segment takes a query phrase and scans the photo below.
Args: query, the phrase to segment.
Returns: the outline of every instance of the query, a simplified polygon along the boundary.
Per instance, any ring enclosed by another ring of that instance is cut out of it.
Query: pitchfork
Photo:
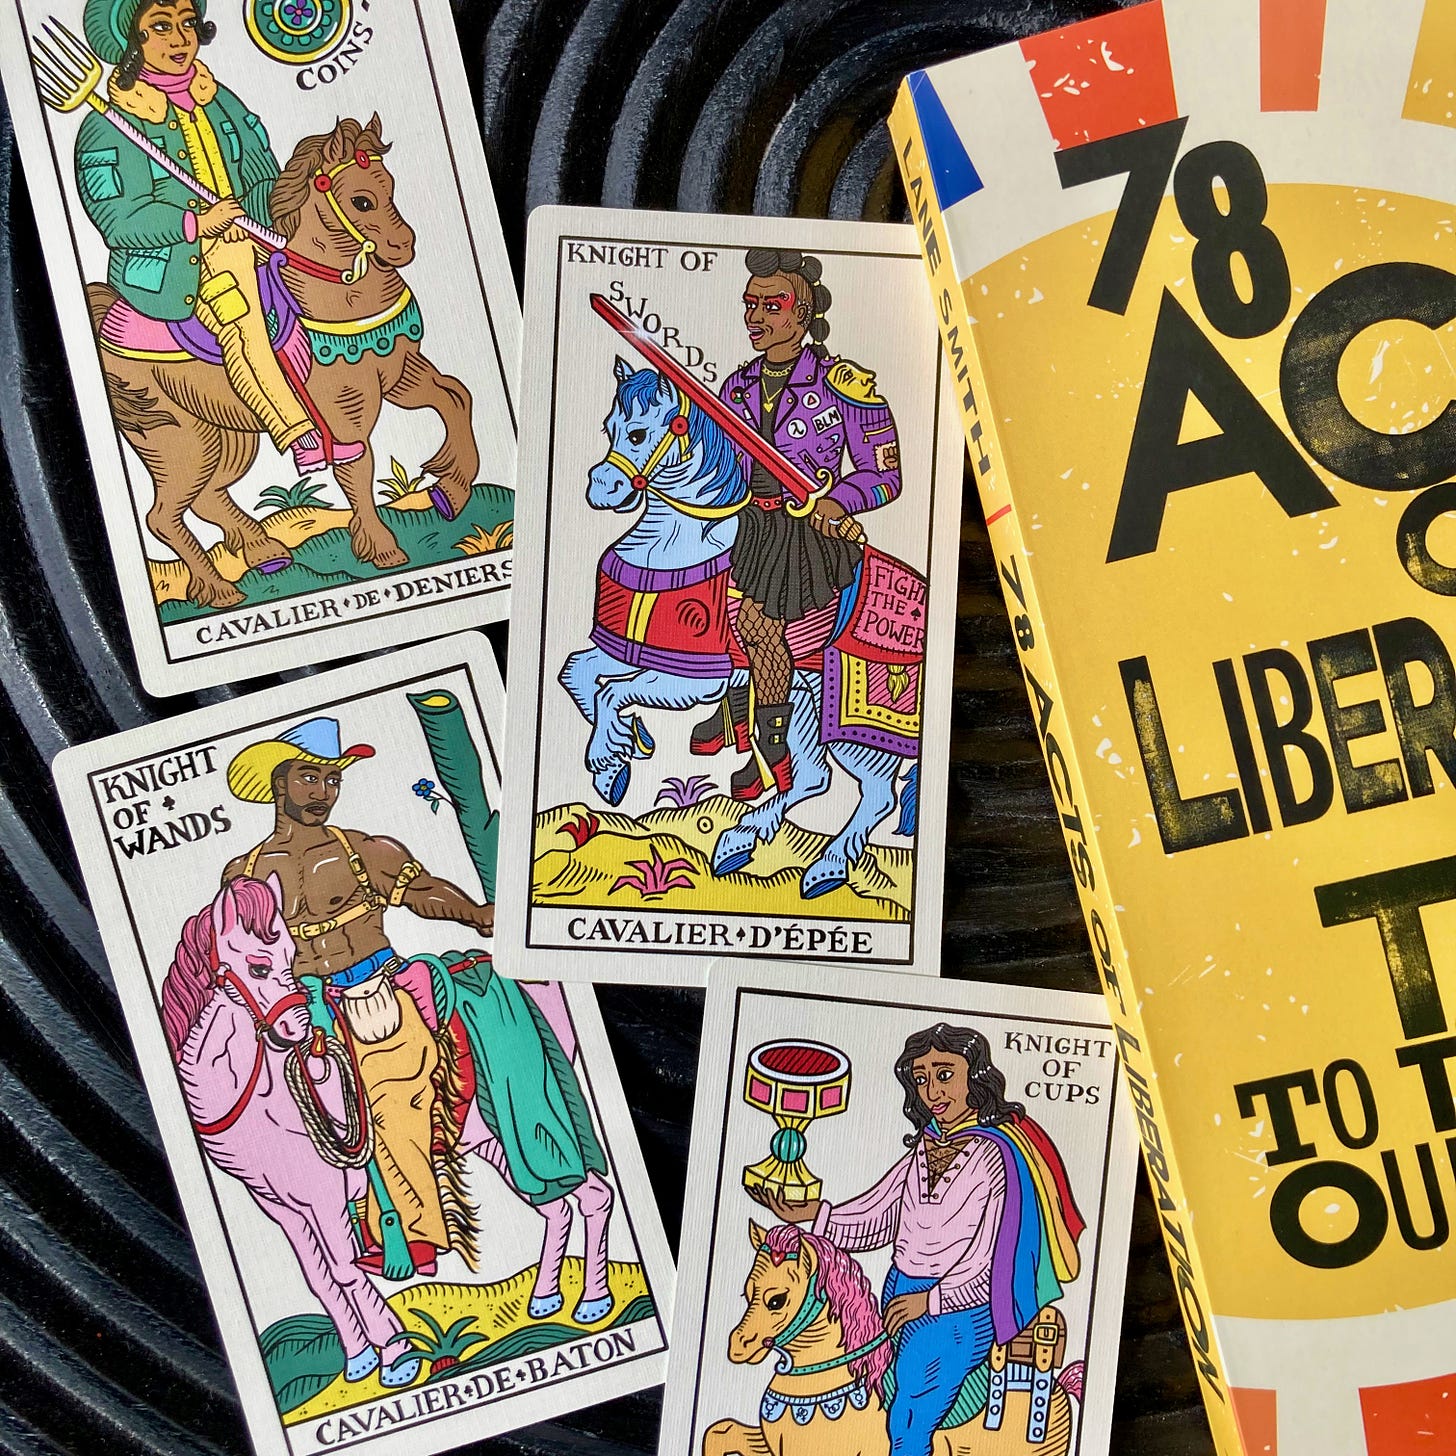
[[[101,63],[85,42],[52,16],[44,22],[44,36],[32,33],[31,57],[40,96],[49,108],[66,114],[87,103],[110,124],[188,190],[211,207],[221,199],[190,174],[128,120],[96,94],[103,73]],[[237,220],[237,225],[271,251],[283,251],[285,239],[243,214]]]

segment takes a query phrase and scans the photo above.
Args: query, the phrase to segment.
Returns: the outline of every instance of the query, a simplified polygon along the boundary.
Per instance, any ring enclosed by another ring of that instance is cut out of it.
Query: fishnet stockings
[[[786,640],[784,621],[767,616],[762,605],[744,597],[737,618],[737,630],[749,661],[750,674],[757,702],[760,706],[782,704],[789,700],[793,664]]]

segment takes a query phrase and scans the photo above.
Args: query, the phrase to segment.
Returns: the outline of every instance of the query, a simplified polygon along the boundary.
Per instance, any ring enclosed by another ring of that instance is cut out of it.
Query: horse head
[[[711,521],[725,517],[746,494],[746,480],[730,442],[719,427],[690,402],[667,377],[651,369],[635,371],[619,356],[614,363],[616,386],[612,407],[602,426],[609,442],[608,454],[589,472],[587,498],[593,508],[627,513],[636,509],[650,492],[686,514]]]
[[[293,974],[294,944],[283,917],[281,884],[276,873],[263,882],[244,877],[227,883],[212,903],[210,914],[212,937],[211,959],[214,979],[220,991],[241,1003],[260,1027],[270,1027],[280,1040],[298,1042],[310,1034],[309,1018],[299,986]]]
[[[755,1258],[744,1287],[747,1310],[729,1337],[729,1359],[736,1364],[758,1364],[773,1350],[786,1348],[798,1331],[789,1331],[799,1321],[799,1331],[806,1327],[801,1321],[806,1302],[816,1298],[818,1266],[817,1252],[796,1228],[789,1224],[768,1232],[750,1220],[749,1235]],[[786,1332],[790,1332],[789,1340],[782,1340]]]
[[[792,1362],[791,1347],[824,1320],[837,1331],[850,1375],[878,1395],[892,1353],[869,1281],[856,1261],[826,1238],[785,1223],[767,1231],[751,1220],[748,1233],[755,1256],[744,1290],[748,1309],[729,1337],[729,1358],[735,1364],[757,1364],[772,1350]]]
[[[315,261],[349,268],[365,254],[369,265],[392,270],[407,266],[415,256],[415,232],[398,211],[395,201],[395,181],[384,160],[391,147],[382,139],[382,125],[376,112],[364,125],[351,118],[341,118],[331,132],[302,138],[273,187],[271,206],[276,228]]]

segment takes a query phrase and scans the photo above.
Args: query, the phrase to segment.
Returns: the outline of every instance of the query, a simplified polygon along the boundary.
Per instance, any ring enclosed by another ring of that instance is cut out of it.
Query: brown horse
[[[400,309],[414,307],[401,272],[414,258],[415,234],[394,205],[394,180],[381,159],[388,151],[377,114],[365,124],[342,118],[331,132],[302,139],[272,189],[274,223],[300,262],[283,267],[283,280],[297,301],[316,355],[305,388],[335,439],[365,442],[363,457],[333,467],[351,508],[350,535],[356,557],[384,570],[404,566],[409,559],[379,516],[373,499],[374,461],[368,443],[385,401],[405,409],[433,409],[444,423],[446,438],[422,470],[438,479],[431,498],[452,519],[468,502],[480,462],[472,428],[472,398],[462,382],[440,372],[410,336],[384,328],[382,348],[325,348],[331,362],[319,362],[320,343],[361,338],[360,322],[401,318]],[[188,511],[222,529],[226,546],[241,555],[248,567],[274,570],[289,563],[290,553],[232,500],[229,490],[253,465],[263,425],[232,389],[223,367],[192,358],[141,358],[101,345],[105,376],[115,421],[153,478],[154,501],[145,518],[152,533],[175,552],[191,572],[188,596],[200,605],[226,609],[245,599],[218,571],[184,519]],[[90,283],[86,293],[96,331],[119,298],[112,288]],[[333,196],[347,223],[314,182],[356,155],[370,162],[338,172]],[[362,237],[372,244],[367,268],[353,281]]]

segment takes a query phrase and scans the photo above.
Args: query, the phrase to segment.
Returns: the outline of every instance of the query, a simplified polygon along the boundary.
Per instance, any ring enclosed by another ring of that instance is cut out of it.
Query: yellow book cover
[[[1215,1441],[1222,1456],[1383,1456],[1456,1450],[1456,791],[1456,0],[1160,0],[911,75],[902,86],[891,128],[924,253],[1036,722],[1112,1013]]]

